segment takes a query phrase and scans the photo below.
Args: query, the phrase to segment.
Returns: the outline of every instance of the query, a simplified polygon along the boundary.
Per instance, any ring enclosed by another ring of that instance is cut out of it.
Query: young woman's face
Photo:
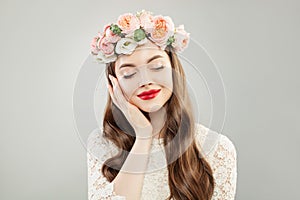
[[[165,51],[158,49],[160,48],[151,42],[147,41],[149,42],[141,46],[137,47],[133,53],[129,55],[120,55],[115,63],[115,71],[117,79],[125,97],[131,103],[135,105],[142,110],[146,112],[153,112],[159,110],[167,101],[171,97],[173,89],[172,74],[172,69],[170,60],[168,55]],[[144,95],[140,96],[141,93],[149,90],[160,91],[149,95]]]

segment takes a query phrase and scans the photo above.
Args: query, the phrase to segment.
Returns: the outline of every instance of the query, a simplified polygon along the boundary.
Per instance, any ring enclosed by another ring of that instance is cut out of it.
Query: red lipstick
[[[160,91],[160,89],[156,90],[152,89],[154,90],[145,91],[137,95],[138,97],[144,100],[146,100],[150,99],[155,98]]]

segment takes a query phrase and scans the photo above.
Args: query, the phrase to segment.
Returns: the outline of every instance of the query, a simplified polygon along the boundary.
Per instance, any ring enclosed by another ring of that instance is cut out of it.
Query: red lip
[[[156,89],[151,89],[153,90],[145,91],[137,95],[139,97],[147,95],[152,95],[150,94],[156,93],[160,91],[160,89],[154,90]]]

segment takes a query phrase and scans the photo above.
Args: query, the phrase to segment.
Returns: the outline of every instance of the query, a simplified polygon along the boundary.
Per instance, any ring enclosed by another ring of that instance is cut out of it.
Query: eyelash
[[[130,75],[126,75],[122,76],[126,79],[129,79],[135,74],[137,73],[134,73]],[[157,68],[153,68],[154,71],[157,71],[162,69],[166,66],[161,65],[163,66],[161,66]]]

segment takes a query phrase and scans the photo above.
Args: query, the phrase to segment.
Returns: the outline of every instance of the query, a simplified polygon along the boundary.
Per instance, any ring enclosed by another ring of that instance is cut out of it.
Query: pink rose
[[[163,48],[165,48],[167,40],[170,39],[168,38],[174,34],[174,24],[171,19],[170,17],[166,16],[164,17],[160,15],[153,17],[154,28],[150,31],[151,37],[151,38],[155,43]]]
[[[95,36],[90,44],[91,50],[91,51],[93,54],[97,54],[99,51],[98,47],[97,46],[97,41],[99,38],[97,35],[96,38]]]
[[[106,56],[110,56],[110,55],[114,54],[114,46],[109,40],[107,37],[104,36],[99,40],[98,45],[97,45],[101,52],[103,52]]]
[[[104,28],[104,35],[110,43],[115,43],[120,39],[122,38],[118,35],[116,34],[114,34],[110,29],[110,25],[112,24],[107,24]]]
[[[140,23],[138,18],[134,15],[130,13],[126,13],[118,17],[117,24],[120,28],[121,30],[122,28],[122,33],[128,34],[132,34],[134,31],[140,27]]]
[[[150,32],[150,29],[151,31],[154,25],[154,21],[153,18],[154,18],[151,14],[150,12],[146,11],[145,11],[141,13],[139,17],[141,28],[142,26],[144,30],[148,32]]]
[[[172,44],[173,48],[174,46],[175,51],[181,52],[188,46],[190,35],[190,33],[187,33],[184,29],[184,25],[180,25],[180,26],[176,28],[174,36],[175,41]]]

